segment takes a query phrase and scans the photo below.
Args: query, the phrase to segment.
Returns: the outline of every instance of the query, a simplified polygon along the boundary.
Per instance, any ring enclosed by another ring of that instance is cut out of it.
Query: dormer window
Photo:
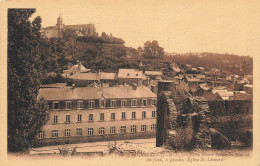
[[[66,109],[68,109],[68,110],[72,108],[72,102],[70,101],[66,101]]]
[[[60,102],[56,101],[54,102],[53,103],[53,109],[58,110],[60,107],[59,103]]]
[[[126,107],[127,100],[121,100],[121,107]]]
[[[89,108],[94,108],[94,101],[89,101]]]
[[[111,100],[111,107],[116,107],[116,100]]]
[[[142,106],[146,107],[147,105],[147,101],[148,100],[144,99],[142,101]]]
[[[131,106],[133,107],[137,106],[137,99],[132,99],[131,102]]]
[[[154,99],[152,99],[152,106],[155,106],[156,104],[156,100]]]
[[[78,101],[77,103],[77,107],[78,109],[82,109],[83,107],[83,101]]]

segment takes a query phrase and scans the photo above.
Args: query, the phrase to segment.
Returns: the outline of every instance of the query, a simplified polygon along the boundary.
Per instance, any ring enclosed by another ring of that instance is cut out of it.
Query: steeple
[[[63,29],[64,26],[62,16],[61,18],[61,14],[59,14],[59,16],[57,20],[57,24],[56,25],[58,29]]]
[[[61,16],[61,15],[60,13],[58,19],[57,17],[57,22],[56,26],[58,31],[58,38],[62,38],[63,34],[62,36],[62,32],[64,27],[63,20]]]

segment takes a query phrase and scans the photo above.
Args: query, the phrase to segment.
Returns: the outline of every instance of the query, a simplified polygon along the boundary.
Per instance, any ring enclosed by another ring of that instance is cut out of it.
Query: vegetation
[[[251,74],[253,73],[253,58],[248,56],[241,56],[230,54],[224,54],[212,53],[205,52],[197,54],[193,53],[185,54],[176,54],[171,57],[174,58],[176,62],[180,64],[190,64],[194,67],[203,67],[208,70],[212,69],[213,68],[217,68],[227,73],[240,75]]]
[[[31,23],[28,18],[36,11],[33,9],[9,9],[8,12],[8,151],[26,151],[28,148],[33,146],[36,141],[36,136],[48,119],[47,104],[43,99],[37,99],[39,88],[41,81],[42,66],[40,52],[41,42],[40,38],[41,18],[37,16]]]

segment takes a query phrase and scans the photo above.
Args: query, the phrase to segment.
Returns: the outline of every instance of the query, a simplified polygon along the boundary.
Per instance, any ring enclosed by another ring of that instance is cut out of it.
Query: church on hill
[[[47,38],[55,38],[53,37],[59,38],[63,38],[63,34],[66,30],[70,30],[74,32],[79,36],[97,35],[96,31],[95,26],[94,24],[89,24],[71,25],[66,25],[63,23],[63,19],[60,14],[58,18],[57,17],[57,22],[56,26],[50,26],[42,29],[41,31],[42,37]]]

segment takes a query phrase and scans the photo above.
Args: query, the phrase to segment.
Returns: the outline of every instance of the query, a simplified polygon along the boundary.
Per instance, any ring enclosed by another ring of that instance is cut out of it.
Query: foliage
[[[214,53],[204,52],[197,54],[199,53],[180,54],[176,54],[172,56],[176,61],[177,63],[182,64],[190,64],[194,67],[203,67],[207,70],[209,70],[213,68],[217,68],[227,73],[232,74],[244,75],[245,74],[252,74],[253,72],[253,58],[248,56],[241,56],[230,54],[222,54]]]
[[[143,51],[144,51],[143,56],[146,58],[163,58],[164,54],[164,49],[158,45],[160,44],[155,40],[151,42],[149,41],[148,40],[145,44],[144,42],[144,46]],[[140,51],[140,48],[139,49]]]
[[[78,36],[77,41],[89,43],[101,43],[116,44],[123,44],[125,43],[123,39],[110,36],[107,35],[103,32],[101,37],[99,37],[94,35],[79,37]]]
[[[36,17],[31,23],[29,20],[30,16],[35,12],[35,9],[9,9],[8,12],[8,151],[26,151],[29,147],[33,146],[36,140],[36,136],[48,119],[47,104],[43,99],[37,100],[40,84],[42,64],[39,53],[40,47],[40,39],[41,17]]]

